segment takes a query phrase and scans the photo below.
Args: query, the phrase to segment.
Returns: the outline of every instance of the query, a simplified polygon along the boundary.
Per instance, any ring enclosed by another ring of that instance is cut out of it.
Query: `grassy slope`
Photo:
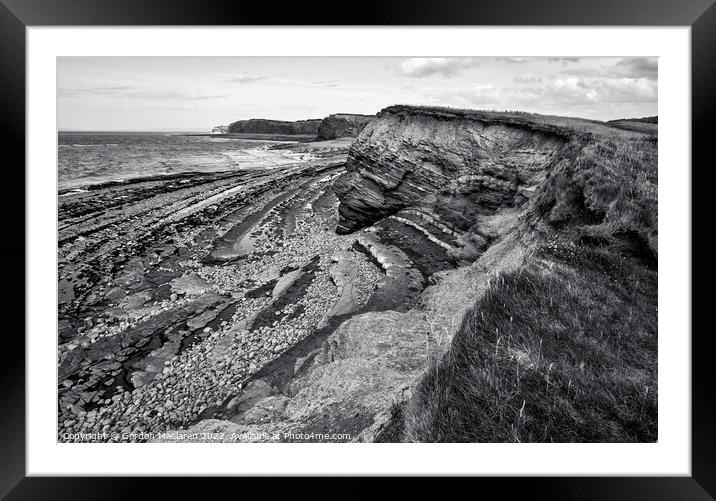
[[[611,126],[620,129],[650,134],[658,134],[658,123],[639,121],[621,120],[619,121],[612,121],[607,124]]]
[[[404,410],[403,440],[459,442],[552,441],[560,442],[653,441],[657,440],[657,186],[656,139],[650,136],[616,135],[574,137],[531,202],[523,220],[522,233],[537,233],[532,254],[519,270],[494,278],[486,294],[478,299],[456,334],[446,355],[432,365]]]
[[[540,187],[531,207],[529,216],[533,225],[547,224],[549,228],[588,242],[604,245],[618,245],[613,251],[631,253],[624,246],[634,247],[632,251],[641,251],[641,258],[656,259],[658,252],[658,226],[657,197],[658,193],[657,142],[654,136],[625,137],[575,138],[552,168],[544,185]]]

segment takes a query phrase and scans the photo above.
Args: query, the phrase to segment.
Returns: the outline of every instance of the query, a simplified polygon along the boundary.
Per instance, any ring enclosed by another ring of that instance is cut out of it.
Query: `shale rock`
[[[526,189],[539,183],[550,160],[565,142],[565,138],[545,128],[492,120],[479,114],[454,114],[450,110],[400,106],[393,106],[383,110],[362,130],[350,149],[346,165],[347,173],[338,180],[334,189],[340,200],[338,233],[348,233],[369,225],[404,208],[433,193],[469,197],[472,205],[478,205],[487,210],[524,203]]]

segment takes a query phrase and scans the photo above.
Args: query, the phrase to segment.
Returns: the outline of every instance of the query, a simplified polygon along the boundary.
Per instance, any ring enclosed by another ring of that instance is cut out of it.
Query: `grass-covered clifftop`
[[[474,303],[454,337],[450,348],[440,361],[432,365],[416,389],[416,395],[405,411],[405,440],[425,442],[652,442],[657,440],[657,275],[655,270],[605,250],[554,240],[539,246],[519,269],[495,277],[485,295]]]

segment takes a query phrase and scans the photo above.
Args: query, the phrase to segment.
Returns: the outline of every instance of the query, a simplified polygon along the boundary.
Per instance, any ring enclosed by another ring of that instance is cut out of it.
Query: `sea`
[[[62,132],[58,133],[58,190],[62,192],[80,189],[89,185],[153,176],[192,172],[212,172],[253,169],[265,169],[310,160],[313,156],[308,153],[299,153],[286,149],[270,149],[274,146],[293,142],[201,134],[142,132]]]

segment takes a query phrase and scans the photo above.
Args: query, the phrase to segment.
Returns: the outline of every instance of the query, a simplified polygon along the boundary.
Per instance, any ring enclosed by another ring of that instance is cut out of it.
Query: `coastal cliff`
[[[316,135],[322,122],[322,119],[314,119],[294,121],[285,121],[265,119],[250,119],[248,120],[241,120],[231,123],[228,127],[228,133],[235,133],[272,134],[297,135]]]
[[[322,120],[317,133],[317,141],[328,140],[346,137],[356,137],[370,121],[374,119],[376,115],[344,114],[332,114]]]
[[[487,209],[522,203],[543,176],[546,165],[564,143],[566,138],[544,129],[520,127],[500,121],[489,122],[486,117],[466,115],[428,109],[396,106],[380,111],[377,119],[365,128],[351,147],[346,166],[348,172],[335,186],[341,202],[338,231],[344,233],[369,225],[431,194],[438,193],[474,193],[471,202]]]
[[[295,121],[286,121],[263,119],[253,119],[236,121],[227,126],[215,127],[212,133],[274,134],[289,135],[312,135],[319,141],[356,137],[361,131],[376,116],[372,115],[346,114],[331,114],[323,119],[311,119]]]
[[[236,440],[301,441],[300,433],[340,434],[338,441],[654,441],[656,437],[656,309],[657,224],[656,211],[656,137],[585,120],[514,113],[480,112],[395,105],[382,111],[361,132],[351,147],[344,174],[332,185],[340,203],[337,230],[345,238],[336,269],[352,269],[344,260],[366,255],[384,271],[372,297],[324,338],[296,348],[253,376],[235,398],[189,428],[189,432],[229,433]],[[341,272],[334,281],[343,291],[333,310],[350,298],[352,272]]]

